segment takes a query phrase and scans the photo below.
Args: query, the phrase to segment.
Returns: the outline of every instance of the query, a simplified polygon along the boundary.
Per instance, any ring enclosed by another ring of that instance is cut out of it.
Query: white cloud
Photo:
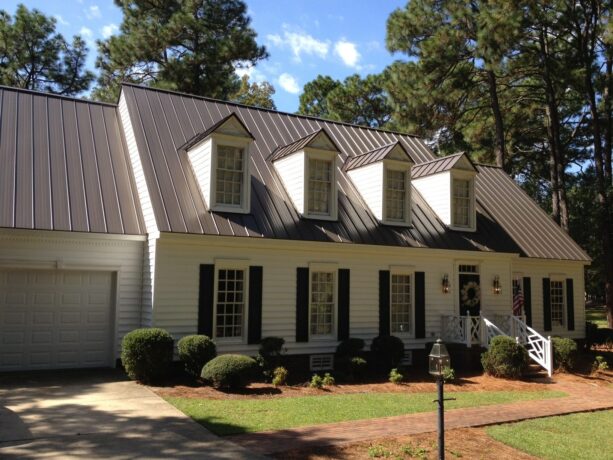
[[[111,23],[102,27],[101,32],[102,35],[104,39],[106,39],[118,32],[119,28],[116,24]]]
[[[64,19],[61,15],[58,14],[54,16],[58,24],[65,26],[69,25],[69,22]]]
[[[244,75],[248,76],[250,81],[260,83],[266,81],[266,77],[265,74],[255,67],[250,65],[246,64],[237,63],[235,66],[235,72],[241,79]]]
[[[291,75],[287,73],[283,73],[279,76],[278,81],[279,85],[286,91],[292,94],[297,94],[300,92],[300,88],[296,79]]]
[[[290,31],[288,26],[284,26],[283,35],[275,34],[271,34],[267,35],[267,39],[270,44],[279,48],[288,48],[292,51],[295,61],[300,62],[302,55],[313,55],[324,59],[328,54],[330,45],[330,41],[325,41],[319,40],[307,33]]]
[[[357,49],[356,44],[348,41],[343,38],[335,43],[334,48],[335,54],[341,58],[345,65],[356,68],[358,67],[358,62],[361,56]]]
[[[87,40],[93,38],[93,31],[90,29],[84,26],[80,28],[79,35],[80,35]]]
[[[95,5],[90,6],[86,11],[85,9],[85,14],[88,19],[100,18],[101,16],[101,12],[99,6]]]

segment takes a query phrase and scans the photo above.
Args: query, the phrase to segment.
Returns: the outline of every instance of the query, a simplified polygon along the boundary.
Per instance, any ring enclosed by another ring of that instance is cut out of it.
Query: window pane
[[[242,337],[243,331],[244,309],[244,270],[228,270],[218,270],[217,302],[216,309],[216,337],[220,338],[229,337]]]
[[[334,293],[334,287],[335,281],[333,272],[311,272],[311,288],[310,319],[311,323],[310,330],[311,335],[331,335],[333,332],[334,312],[335,308]]]
[[[551,317],[552,325],[564,326],[564,289],[562,281],[553,281],[553,279],[550,283],[550,291],[551,313]]]
[[[453,179],[453,225],[457,226],[466,227],[470,227],[470,211],[471,207],[470,192],[470,180],[463,180]]]
[[[332,186],[332,161],[316,159],[309,159],[309,166],[308,199],[308,212],[312,214],[330,215],[330,202]]]
[[[411,283],[411,275],[406,275],[392,274],[391,281],[391,296],[390,300],[391,324],[391,333],[411,333],[412,323],[412,306]]]
[[[386,169],[386,220],[405,221],[406,201],[406,172],[388,169]]]
[[[216,204],[221,205],[242,206],[243,184],[244,169],[243,158],[243,150],[236,147],[217,145],[217,152],[216,191]]]

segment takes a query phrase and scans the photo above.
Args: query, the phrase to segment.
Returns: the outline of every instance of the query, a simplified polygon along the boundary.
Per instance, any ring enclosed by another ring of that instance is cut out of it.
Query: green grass
[[[588,460],[612,459],[613,455],[613,441],[611,437],[611,429],[613,425],[613,410],[603,412],[583,413],[532,420],[511,424],[494,426],[487,429],[487,433],[495,439],[527,453],[544,459],[561,460],[565,459]]]
[[[586,320],[594,323],[600,328],[604,328],[608,327],[604,306],[597,306],[599,307],[586,308]]]
[[[301,426],[352,420],[365,419],[432,411],[437,408],[432,401],[436,398],[436,393],[373,393],[371,394],[350,394],[260,399],[216,400],[168,397],[168,401],[183,412],[218,435],[226,435],[269,430],[275,430]],[[562,397],[565,393],[553,391],[523,392],[497,391],[493,392],[465,392],[449,394],[457,400],[446,402],[446,408],[451,409],[499,404],[525,400],[535,400]]]

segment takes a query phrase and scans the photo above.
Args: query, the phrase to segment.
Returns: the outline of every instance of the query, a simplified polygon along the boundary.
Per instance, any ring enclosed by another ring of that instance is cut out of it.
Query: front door
[[[462,273],[459,276],[459,295],[460,315],[467,315],[467,311],[470,316],[478,316],[480,313],[480,299],[481,295],[480,286],[480,278],[479,274],[471,273],[472,274]]]

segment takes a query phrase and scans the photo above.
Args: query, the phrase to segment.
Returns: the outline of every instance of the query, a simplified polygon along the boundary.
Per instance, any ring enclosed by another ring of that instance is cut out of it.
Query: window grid
[[[391,281],[391,333],[410,333],[412,329],[412,304],[411,281],[411,275],[405,274],[392,274]]]
[[[243,186],[244,172],[243,149],[237,147],[218,145],[217,150],[216,192],[216,204],[221,205],[242,206]]]
[[[406,172],[397,170],[387,169],[386,172],[386,220],[403,221],[405,220],[406,205]]]
[[[460,273],[472,273],[476,274],[479,273],[478,266],[474,265],[460,264],[458,268]]]
[[[309,159],[309,173],[308,206],[308,212],[312,214],[330,215],[330,211],[332,183],[332,162],[328,160],[314,159]]]
[[[562,281],[558,281],[552,280],[550,283],[550,292],[551,314],[551,319],[552,325],[564,326],[564,289]]]
[[[244,298],[244,270],[234,269],[219,269],[218,274],[217,305],[216,308],[216,337],[221,338],[238,337],[242,337],[243,333],[244,309],[245,305]]]
[[[471,206],[470,193],[470,180],[464,180],[454,179],[453,185],[453,223],[455,226],[466,227],[470,227],[470,210]]]
[[[334,296],[334,273],[330,272],[312,272],[311,277],[311,298],[310,331],[311,335],[331,335],[333,332],[333,325],[335,301]]]

